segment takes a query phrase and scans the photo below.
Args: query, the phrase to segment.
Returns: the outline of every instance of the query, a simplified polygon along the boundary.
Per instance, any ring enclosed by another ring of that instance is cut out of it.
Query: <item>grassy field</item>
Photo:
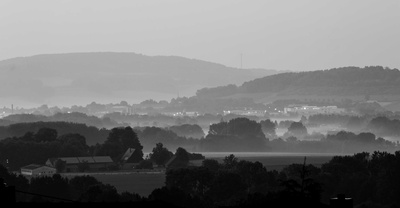
[[[97,179],[105,184],[109,184],[115,186],[119,193],[126,191],[133,193],[136,193],[142,196],[147,197],[154,189],[164,187],[165,177],[165,173],[153,173],[149,174],[143,173],[132,173],[130,174],[110,175],[106,174],[100,175],[92,175]]]
[[[277,154],[265,155],[243,155],[232,153],[240,160],[245,160],[253,162],[257,161],[261,163],[269,170],[276,170],[280,171],[285,167],[292,164],[304,164],[304,159],[306,156],[306,164],[310,164],[314,165],[318,167],[327,162],[334,156],[330,155],[321,155],[299,154],[285,154],[281,155]],[[212,157],[222,163],[224,157]]]

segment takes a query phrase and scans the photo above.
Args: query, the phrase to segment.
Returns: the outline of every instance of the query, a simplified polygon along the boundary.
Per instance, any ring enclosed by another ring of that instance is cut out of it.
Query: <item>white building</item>
[[[290,107],[284,108],[284,113],[287,114],[292,113],[296,113],[301,115],[305,115],[324,114],[340,114],[345,113],[345,109],[341,108],[339,108],[336,106],[293,106],[295,107]]]
[[[22,175],[31,176],[37,176],[48,175],[52,175],[56,173],[56,168],[51,167],[43,165],[34,164],[30,164],[30,165],[25,166],[21,168],[21,173]]]
[[[129,115],[133,114],[133,108],[128,106],[113,106],[109,109],[109,113],[113,113],[118,112],[122,114],[126,114]]]

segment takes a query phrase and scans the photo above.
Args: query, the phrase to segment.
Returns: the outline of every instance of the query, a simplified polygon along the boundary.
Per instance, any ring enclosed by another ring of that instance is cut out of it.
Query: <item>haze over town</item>
[[[400,46],[396,37],[400,36],[399,10],[399,2],[394,0],[379,2],[370,0],[344,1],[251,1],[212,1],[190,2],[180,0],[164,1],[120,1],[116,3],[108,1],[46,1],[11,1],[7,0],[0,3],[0,24],[5,26],[0,37],[2,48],[0,52],[0,61],[19,57],[29,57],[41,54],[60,54],[82,52],[130,52],[147,56],[177,56],[220,64],[229,68],[264,69],[283,71],[308,71],[350,66],[362,67],[376,65],[392,68],[400,68],[400,61],[397,57],[397,50]],[[42,104],[62,106],[70,106],[74,103],[83,105],[92,101],[106,103],[131,99],[134,104],[150,98],[157,100],[175,98],[180,92],[180,96],[193,96],[197,89],[186,90],[182,86],[181,90],[175,88],[172,93],[160,95],[152,92],[132,94],[118,94],[122,99],[107,99],[85,95],[81,98],[66,98],[38,100],[14,99],[0,95],[5,106],[13,104],[20,107],[36,107]],[[58,77],[52,81],[34,80],[45,88],[59,85],[72,80]],[[245,81],[251,81],[253,76],[245,79],[233,80],[231,84],[240,84]],[[96,65],[84,69],[80,69],[82,73],[95,70]],[[211,86],[199,85],[198,89]],[[130,70],[137,70],[134,65]],[[213,83],[212,87],[219,86]],[[100,61],[95,59],[91,62]]]

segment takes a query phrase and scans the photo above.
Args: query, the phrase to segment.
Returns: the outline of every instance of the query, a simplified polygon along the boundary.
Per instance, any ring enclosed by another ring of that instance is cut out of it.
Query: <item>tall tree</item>
[[[39,142],[49,142],[53,141],[57,139],[57,135],[58,135],[57,131],[54,129],[44,127],[44,128],[39,129],[37,133],[35,135],[35,140]]]
[[[307,128],[300,122],[295,122],[291,123],[288,129],[288,133],[291,135],[296,136],[302,136],[307,135],[308,131],[307,133]]]
[[[184,148],[180,147],[178,147],[174,155],[175,157],[175,159],[169,164],[169,168],[180,168],[187,167],[187,166],[189,162],[189,154]]]
[[[150,159],[154,161],[157,165],[165,165],[165,164],[173,155],[174,154],[167,149],[168,148],[163,147],[163,145],[162,143],[158,143],[157,142],[156,147],[153,148],[152,153],[149,154]]]
[[[106,141],[105,142],[95,154],[98,155],[107,155],[111,157],[115,161],[116,161],[120,160],[122,156],[128,148],[134,148],[138,155],[136,155],[142,159],[143,159],[143,147],[140,143],[139,139],[135,131],[130,127],[127,127],[123,128],[113,128],[109,134]]]
[[[269,119],[261,121],[260,122],[260,123],[262,130],[267,138],[272,139],[276,137],[276,124]]]

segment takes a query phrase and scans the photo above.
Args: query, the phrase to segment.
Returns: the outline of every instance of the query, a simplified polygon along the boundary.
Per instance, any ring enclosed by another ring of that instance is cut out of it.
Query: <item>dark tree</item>
[[[255,121],[247,118],[242,117],[238,117],[240,118],[231,119],[228,124],[228,134],[231,135],[243,136],[246,135],[253,135],[261,138],[265,138],[265,136],[263,132],[262,133],[261,125]]]
[[[209,126],[209,130],[208,134],[213,135],[227,135],[228,133],[228,124],[229,123],[221,121],[223,122],[212,124]]]
[[[260,123],[262,130],[267,138],[268,138],[272,139],[276,137],[276,124],[269,119],[261,121],[260,122]]]
[[[86,202],[110,202],[114,203],[119,201],[119,195],[115,187],[108,184],[99,184],[91,186],[90,186],[86,192],[82,194],[80,198],[79,197],[79,201]]]
[[[70,179],[69,181],[71,192],[72,195],[74,200],[76,200],[84,193],[88,191],[90,187],[101,184],[97,179],[92,176],[86,175],[82,176],[76,176]]]
[[[142,160],[143,155],[142,151],[143,147],[140,143],[139,139],[135,131],[130,127],[127,127],[123,128],[113,128],[110,133],[107,139],[97,152],[96,155],[107,155],[111,157],[115,161],[119,161],[121,157],[125,152],[128,148],[134,148],[137,153]]]
[[[168,168],[182,168],[187,167],[187,166],[189,162],[189,154],[184,148],[180,147],[178,147],[174,155],[175,158],[174,159],[171,163]]]
[[[167,171],[166,177],[166,181],[165,183],[168,188],[178,188],[184,191],[192,196],[195,196],[204,199],[208,191],[212,185],[215,173],[206,168],[202,167],[198,167],[194,168],[186,168],[174,169]]]
[[[157,143],[155,148],[154,146],[152,153],[149,154],[150,159],[152,160],[158,165],[164,166],[167,161],[173,156],[173,153],[168,150],[167,148],[163,147],[163,145],[162,143],[158,143]]]
[[[223,121],[217,124],[210,125],[210,129],[209,133],[205,138],[201,140],[199,145],[202,150],[209,151],[264,151],[268,149],[268,144],[269,140],[265,136],[263,132],[260,124],[253,120],[243,117],[238,117],[225,122]]]
[[[86,143],[86,138],[79,134],[75,134],[69,133],[71,134],[66,134],[59,137],[58,138],[61,144],[61,149],[59,153],[60,158],[61,157],[69,157],[84,156],[88,156],[89,148],[89,147]]]
[[[300,122],[295,122],[291,123],[288,129],[288,133],[291,135],[297,136],[295,135],[302,136],[307,135],[307,128]]]
[[[206,159],[202,161],[202,166],[208,169],[213,172],[218,171],[221,166],[217,160],[213,159]]]
[[[189,138],[189,137],[201,139],[205,135],[202,129],[199,125],[195,124],[191,125],[192,124],[182,124],[184,125],[176,126],[172,126],[168,128],[170,130],[174,132],[178,135],[180,136]]]
[[[219,171],[216,175],[213,183],[208,193],[211,199],[216,202],[216,205],[221,206],[233,206],[239,201],[244,199],[246,195],[246,186],[243,182],[242,177],[237,173],[230,171]]]
[[[223,161],[223,164],[225,168],[230,169],[235,168],[238,163],[238,159],[235,155],[231,154],[230,155],[225,157]]]
[[[57,138],[57,134],[58,134],[56,130],[55,129],[47,128],[41,128],[35,135],[35,140],[39,142],[48,142],[55,141]]]
[[[66,161],[65,161],[58,159],[55,163],[55,167],[58,173],[59,173],[63,172],[66,166]]]
[[[50,176],[37,177],[31,178],[30,183],[29,191],[33,193],[49,196],[61,198],[66,199],[70,199],[69,188],[68,183],[68,179],[61,177],[62,176],[58,174],[54,174],[56,175]],[[51,199],[46,199],[49,200]]]
[[[117,143],[120,144],[123,149],[133,148],[138,149],[143,149],[143,148],[140,143],[139,139],[135,131],[130,127],[126,127],[124,128],[113,128],[109,134],[109,135],[106,141],[107,142]]]

